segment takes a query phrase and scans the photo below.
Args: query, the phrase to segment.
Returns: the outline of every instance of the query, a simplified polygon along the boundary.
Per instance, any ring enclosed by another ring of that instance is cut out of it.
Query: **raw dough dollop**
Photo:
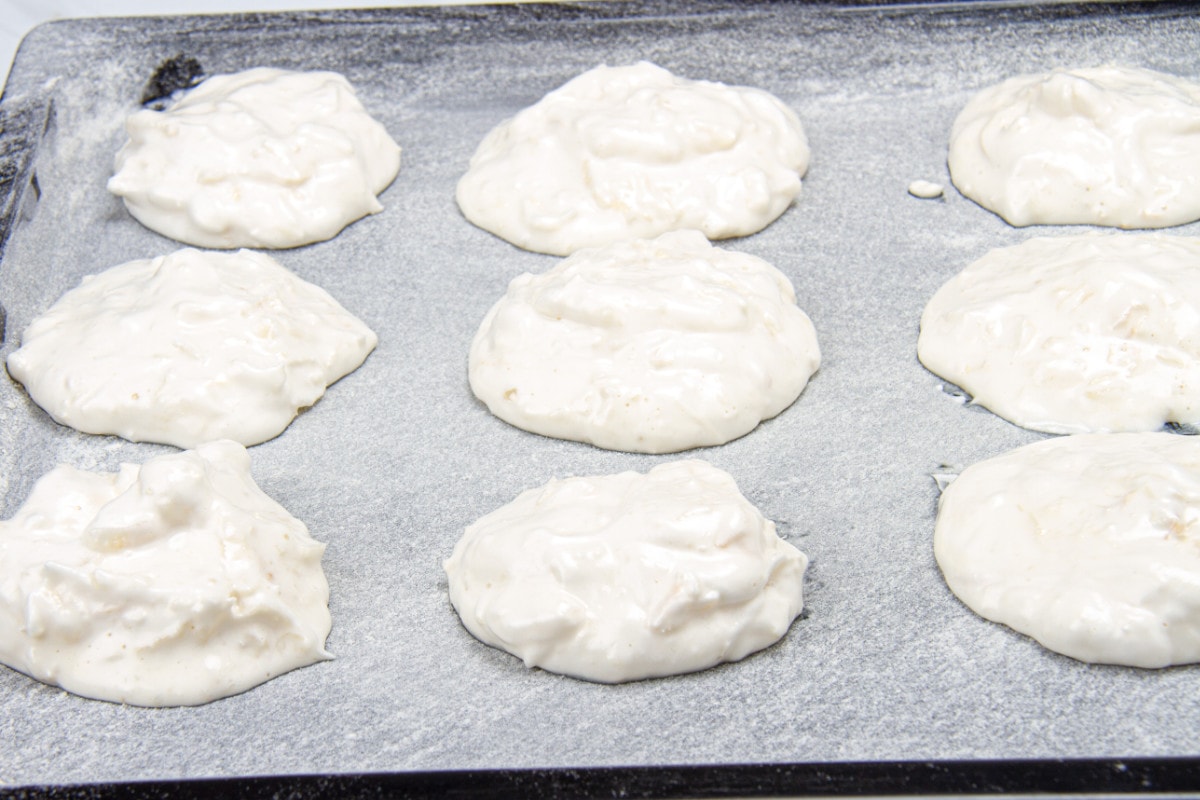
[[[821,361],[813,324],[797,306],[793,289],[786,276],[760,258],[715,248],[697,231],[683,231],[576,253],[542,275],[523,274],[512,281],[505,296],[487,314],[470,348],[469,371],[471,388],[496,416],[525,430],[617,450],[662,453],[725,443],[752,430],[760,421],[779,414],[797,398]]]
[[[953,182],[963,194],[1017,226],[1040,224],[1091,224],[1125,228],[1162,228],[1200,219],[1200,84],[1146,69],[1107,66],[1019,76],[981,91],[971,99],[953,124],[948,159]]]
[[[1084,434],[1038,442],[966,468],[942,494],[934,539],[935,555],[950,589],[974,612],[1031,636],[1049,649],[1083,661],[1154,668],[1200,661],[1200,443],[1195,438],[1164,433]]]
[[[331,238],[351,222],[383,210],[375,196],[390,184],[399,170],[400,149],[380,124],[368,115],[344,76],[330,72],[295,72],[259,67],[235,74],[213,76],[189,91],[165,111],[140,110],[126,120],[127,142],[115,158],[115,174],[108,182],[109,191],[121,197],[131,214],[146,227],[180,242],[207,248],[288,248]]]
[[[799,194],[810,153],[799,119],[780,100],[762,90],[679,78],[657,66],[644,62],[632,66],[595,68],[579,76],[491,131],[479,146],[457,188],[458,204],[469,221],[525,249],[561,255],[630,238],[648,238],[675,229],[700,229],[710,240],[748,235],[764,228],[782,213]]]
[[[357,368],[376,345],[376,335],[320,288],[303,281],[264,254],[248,251],[217,253],[185,249],[164,257],[130,262],[87,277],[26,329],[21,347],[7,358],[8,371],[56,421],[84,432],[187,447],[226,437],[248,445],[268,440],[284,430],[300,409],[313,405],[323,394],[326,386]]]
[[[736,661],[779,640],[803,607],[802,578],[808,562],[804,554],[777,536],[775,529],[740,493],[730,475],[700,460],[664,463],[644,475],[633,472],[553,481],[522,495],[468,527],[445,564],[451,600],[466,628],[478,639],[522,658],[526,665],[597,682],[612,683],[701,670],[721,662]]]
[[[1022,427],[1054,433],[1152,431],[1167,423],[1200,423],[1200,239],[1153,234],[1088,234],[1030,240],[1016,246],[993,250],[941,287],[924,310],[918,344],[918,357],[931,371],[963,388],[979,404]]]
[[[190,451],[153,458],[141,466],[124,463],[118,473],[92,473],[61,465],[41,478],[16,516],[0,524],[0,662],[42,681],[88,697],[143,706],[197,705],[244,691],[292,669],[329,658],[323,646],[331,627],[328,584],[320,565],[324,545],[312,539],[305,526],[255,486],[244,447],[222,440]]]

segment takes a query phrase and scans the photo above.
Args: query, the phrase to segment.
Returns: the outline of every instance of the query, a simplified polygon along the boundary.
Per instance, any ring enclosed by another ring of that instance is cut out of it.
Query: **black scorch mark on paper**
[[[194,58],[179,53],[165,60],[158,66],[145,87],[141,99],[142,104],[158,110],[164,109],[174,93],[193,87],[203,79],[204,73],[200,62]]]

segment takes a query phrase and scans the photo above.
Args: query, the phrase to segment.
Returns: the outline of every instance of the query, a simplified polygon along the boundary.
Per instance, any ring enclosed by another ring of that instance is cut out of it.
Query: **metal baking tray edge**
[[[124,800],[165,797],[178,798],[346,798],[391,797],[418,798],[675,798],[812,796],[969,795],[1037,796],[1052,795],[1112,796],[1149,795],[1200,797],[1200,756],[1175,758],[892,761],[742,764],[384,772],[349,774],[320,774],[0,787],[0,798],[118,798]],[[0,94],[0,258],[25,204],[37,201],[38,189],[33,170],[40,139],[54,113],[49,97],[32,93],[15,100]],[[884,0],[880,3],[819,3],[846,6],[964,5],[926,0],[914,4]],[[1188,3],[1164,3],[1157,6],[1175,5],[1187,9]],[[1144,7],[1146,3],[1122,3],[1130,7]],[[0,331],[5,323],[0,307]]]

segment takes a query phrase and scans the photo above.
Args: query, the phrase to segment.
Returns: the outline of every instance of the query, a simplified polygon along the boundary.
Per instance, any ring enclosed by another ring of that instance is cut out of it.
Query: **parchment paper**
[[[274,254],[284,265],[325,288],[380,334],[378,351],[276,439],[250,450],[258,483],[324,540],[334,626],[327,645],[337,659],[292,672],[245,693],[198,708],[149,710],[81,699],[0,666],[0,785],[254,774],[514,767],[912,759],[1196,755],[1200,716],[1200,669],[1145,671],[1077,663],[970,613],[944,586],[930,550],[937,491],[932,475],[1041,438],[949,397],[914,357],[919,313],[938,285],[989,249],[1068,229],[1015,229],[950,189],[944,160],[951,121],[973,91],[1015,74],[1065,65],[1131,64],[1200,79],[1200,18],[1185,5],[836,7],[785,3],[633,2],[60,22],[34,30],[18,54],[0,110],[11,114],[0,136],[0,174],[27,141],[36,146],[36,190],[24,180],[6,189],[19,202],[0,270],[8,355],[28,322],[86,274],[179,247],[136,223],[103,187],[144,83],[162,59],[184,52],[215,74],[263,65],[341,71],[404,148],[401,175],[381,197],[385,210],[324,243]],[[533,670],[465,633],[448,601],[441,564],[467,523],[552,477],[642,470],[673,457],[615,453],[520,432],[491,416],[466,386],[466,351],[479,320],[516,274],[548,269],[554,258],[523,252],[465,222],[454,206],[453,187],[478,142],[493,125],[591,66],[649,59],[683,76],[757,86],[777,94],[799,112],[815,154],[800,200],[765,232],[725,245],[764,257],[789,275],[820,336],[824,365],[794,406],[735,443],[690,453],[728,470],[784,537],[810,555],[805,613],[780,644],[738,663],[681,677],[605,687]],[[0,381],[0,511],[11,516],[36,478],[57,462],[113,470],[121,460],[140,462],[169,449],[79,434],[54,424],[10,379]],[[948,185],[945,199],[920,201],[905,192],[918,177]],[[44,135],[34,112],[53,104]]]

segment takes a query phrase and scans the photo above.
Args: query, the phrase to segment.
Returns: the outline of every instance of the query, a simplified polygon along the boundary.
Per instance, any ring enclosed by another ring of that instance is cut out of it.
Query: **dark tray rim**
[[[1200,757],[1177,758],[912,761],[717,765],[398,772],[278,776],[39,786],[0,790],[0,798],[118,798],[122,800],[169,797],[181,800],[238,797],[247,800],[278,798],[682,798],[821,796],[968,795],[1057,795],[1116,796],[1142,794],[1200,797]]]

